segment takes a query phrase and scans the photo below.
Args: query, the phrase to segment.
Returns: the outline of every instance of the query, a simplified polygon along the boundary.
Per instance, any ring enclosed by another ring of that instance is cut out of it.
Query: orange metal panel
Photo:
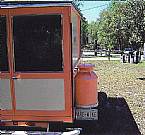
[[[9,9],[11,16],[17,15],[21,15],[34,14],[34,15],[37,14],[55,14],[53,13],[59,14],[57,13],[62,14],[63,14],[64,7],[25,7],[21,8]]]
[[[0,110],[1,114],[4,115],[12,115],[13,111],[11,110]]]
[[[36,116],[32,115],[33,116],[27,116],[23,115],[23,116],[16,115],[12,116],[13,115],[9,115],[5,116],[7,115],[2,115],[1,119],[2,118],[4,120],[20,121],[41,121],[46,122],[53,121],[57,121],[72,122],[73,121],[72,117],[68,116],[62,116],[64,117],[59,116],[53,117],[48,117],[50,116],[45,117],[41,116],[40,118],[40,116]]]
[[[7,15],[8,14],[8,10],[6,9],[0,9],[0,15]]]
[[[67,112],[65,111],[54,111],[56,110],[52,111],[38,110],[17,110],[15,114],[15,115],[19,115],[23,116],[21,115],[30,116],[32,115],[37,116],[66,116],[67,114]]]

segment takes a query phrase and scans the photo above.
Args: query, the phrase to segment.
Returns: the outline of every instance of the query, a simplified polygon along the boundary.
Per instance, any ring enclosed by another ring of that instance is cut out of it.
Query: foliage
[[[98,26],[97,22],[94,22],[94,21],[88,24],[88,33],[90,36],[93,42],[96,38],[97,40],[97,32]]]
[[[106,49],[112,49],[112,45],[114,44],[111,42],[116,40],[111,40],[111,38],[114,38],[114,31],[111,29],[113,29],[111,21],[111,15],[109,11],[105,10],[101,13],[100,17],[101,17],[99,22],[98,31],[98,42],[102,47],[102,48],[104,47]]]
[[[87,42],[88,30],[88,23],[84,17],[81,21],[81,48],[84,48],[88,41]]]
[[[107,9],[103,10],[100,15],[100,18],[96,21],[98,22],[93,22],[90,26],[92,28],[89,28],[95,30],[95,35],[97,35],[97,37],[94,36],[94,32],[93,35],[93,37],[98,39],[98,43],[103,47],[101,48],[105,48],[109,50],[113,49],[118,49],[122,50],[127,47],[131,47],[135,49],[139,49],[143,45],[145,38],[145,20],[144,16],[145,10],[145,5],[144,0],[129,0],[125,2],[113,2],[109,5]],[[92,24],[96,24],[97,25],[94,29],[94,25],[92,25]]]
[[[127,3],[127,13],[126,11],[127,15],[126,18],[128,19],[128,23],[127,23],[129,27],[130,33],[131,36],[130,36],[129,40],[130,44],[134,45],[134,48],[137,49],[142,45],[143,45],[145,32],[144,27],[145,26],[144,17],[145,5],[144,0],[137,0],[139,1],[133,0],[129,0]]]
[[[76,6],[78,9],[79,10],[80,10],[80,6],[83,4],[78,0],[73,0],[73,2]]]

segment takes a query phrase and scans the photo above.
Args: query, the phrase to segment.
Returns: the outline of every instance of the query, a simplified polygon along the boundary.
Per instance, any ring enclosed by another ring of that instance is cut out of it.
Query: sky
[[[96,21],[99,16],[100,12],[104,9],[107,8],[108,4],[112,1],[111,0],[109,1],[101,0],[103,1],[99,0],[101,1],[98,0],[94,1],[96,0],[90,1],[92,0],[81,0],[79,1],[83,4],[80,6],[81,12],[82,14],[83,12],[83,15],[87,20],[90,24],[91,21]],[[72,0],[45,0],[48,1],[74,1]]]
[[[81,12],[82,12],[84,16],[90,24],[91,21],[96,21],[99,16],[100,12],[104,9],[107,8],[107,7],[109,3],[109,1],[81,1],[82,5],[80,6]]]
[[[110,2],[111,1],[100,1],[96,0],[98,1],[92,0],[94,1],[88,0],[89,1],[85,0],[81,0],[79,1],[83,4],[80,6],[81,11],[83,15],[89,23],[92,21],[96,21],[99,16],[100,12],[104,9],[107,8],[107,7]],[[74,1],[72,0],[44,0],[47,1]]]

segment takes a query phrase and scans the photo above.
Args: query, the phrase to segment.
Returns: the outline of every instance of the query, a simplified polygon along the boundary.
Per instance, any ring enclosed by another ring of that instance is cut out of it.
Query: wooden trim
[[[64,87],[65,93],[65,106],[67,114],[68,115],[72,117],[72,95],[71,80],[71,56],[70,58],[71,54],[71,46],[70,31],[70,22],[71,22],[69,14],[70,14],[69,11],[70,11],[70,7],[66,7],[68,8],[64,8],[64,12],[63,25],[64,23],[63,28],[63,30],[64,34],[63,32],[64,37],[63,35],[64,49],[64,68],[65,66],[64,70],[65,74],[64,83],[65,89]]]
[[[57,79],[62,78],[64,78],[64,73],[14,73],[14,77],[16,77],[18,79],[51,79],[49,78],[54,79],[59,78]]]
[[[10,78],[10,74],[9,73],[5,73],[3,72],[1,73],[0,74],[0,78],[3,79],[9,79]]]
[[[10,85],[11,91],[12,105],[13,115],[15,113],[16,107],[16,100],[15,95],[14,84],[14,80],[12,78],[14,73],[13,70],[14,70],[13,67],[13,52],[12,43],[13,41],[12,36],[11,32],[12,34],[12,21],[10,16],[10,12],[9,11],[8,21],[8,25],[7,23],[8,29],[8,41],[9,55],[9,60],[10,74]]]

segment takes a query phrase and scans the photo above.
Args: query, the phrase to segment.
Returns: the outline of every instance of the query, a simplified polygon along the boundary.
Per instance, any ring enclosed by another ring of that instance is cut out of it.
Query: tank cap
[[[90,70],[88,71],[94,70],[92,69],[96,66],[93,64],[79,64],[78,67],[80,70]]]

